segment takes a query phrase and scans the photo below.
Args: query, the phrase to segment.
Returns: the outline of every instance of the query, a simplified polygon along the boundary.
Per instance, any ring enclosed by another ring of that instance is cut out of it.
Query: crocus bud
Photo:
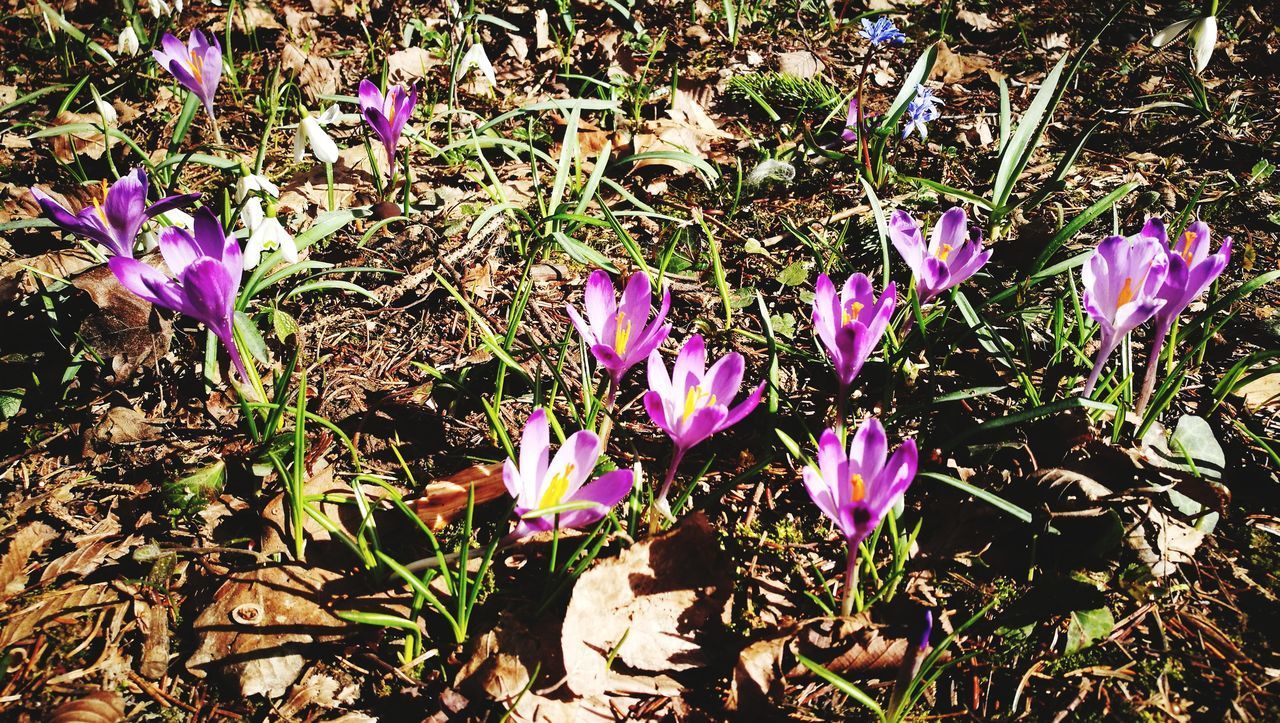
[[[116,48],[118,54],[134,56],[140,52],[140,45],[138,37],[132,26],[133,25],[126,25],[119,35]]]

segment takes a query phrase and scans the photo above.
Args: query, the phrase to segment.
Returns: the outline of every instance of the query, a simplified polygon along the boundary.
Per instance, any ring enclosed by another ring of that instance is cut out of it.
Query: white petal
[[[462,80],[472,67],[478,68],[491,87],[497,87],[496,75],[493,67],[482,44],[476,43],[469,48],[460,62],[455,80]]]
[[[1151,43],[1154,48],[1159,48],[1175,40],[1187,31],[1193,23],[1197,21],[1196,17],[1188,20],[1175,22],[1166,27],[1160,31],[1152,38]]]
[[[124,29],[119,35],[116,48],[118,54],[136,55],[140,50],[139,40],[132,26],[127,24]]]
[[[317,121],[322,125],[328,125],[337,121],[342,115],[337,105],[331,105],[318,116]]]
[[[336,163],[339,157],[339,151],[335,143],[315,118],[307,117],[302,120],[300,125],[306,136],[306,140],[316,158],[322,162],[328,164]]]
[[[251,234],[256,234],[265,217],[260,198],[254,197],[248,200],[244,205],[240,213],[241,221]]]
[[[1213,53],[1217,39],[1217,24],[1215,16],[1207,16],[1199,21],[1191,31],[1190,38],[1193,44],[1192,57],[1196,73],[1202,73],[1208,65]]]
[[[293,154],[295,162],[302,162],[306,145],[303,126],[301,122],[295,132]]]
[[[243,252],[243,266],[246,270],[250,270],[254,268],[259,264],[262,250],[262,240],[261,235],[257,233],[252,233],[246,243]]]

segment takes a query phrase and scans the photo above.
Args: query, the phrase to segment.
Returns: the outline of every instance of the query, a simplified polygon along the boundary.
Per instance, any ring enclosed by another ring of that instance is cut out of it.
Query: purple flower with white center
[[[234,307],[243,271],[242,253],[234,237],[226,236],[219,221],[208,208],[201,208],[194,214],[194,233],[179,227],[164,228],[159,235],[159,249],[173,278],[142,261],[124,256],[117,256],[109,260],[110,269],[125,288],[152,304],[185,314],[205,324],[224,345],[242,379],[247,381],[249,376],[235,342],[233,331]]]
[[[923,85],[918,85],[916,97],[908,104],[906,111],[907,121],[904,127],[902,137],[907,138],[913,130],[917,130],[922,140],[927,139],[927,123],[937,119],[940,115],[939,106],[943,104],[941,100],[936,97],[931,90]]]
[[[150,205],[146,205],[150,182],[142,168],[136,168],[109,186],[106,180],[101,181],[101,199],[73,214],[38,188],[30,188],[32,195],[52,222],[65,231],[85,237],[107,248],[112,256],[132,257],[135,241],[144,223],[154,216],[190,203],[199,197],[198,193],[168,196]]]
[[[652,322],[648,322],[652,302],[651,281],[645,272],[637,272],[630,277],[620,299],[616,298],[613,282],[604,270],[596,270],[589,276],[584,293],[585,320],[573,306],[567,306],[566,310],[572,322],[588,345],[592,354],[610,376],[615,388],[629,369],[647,358],[669,335],[672,325],[664,323],[670,306],[670,292],[664,292],[660,308]]]
[[[207,35],[198,29],[193,29],[185,45],[172,34],[166,33],[161,40],[161,49],[152,50],[154,59],[172,74],[179,83],[199,98],[211,118],[214,113],[213,104],[222,69],[222,51],[214,34]]]
[[[1105,362],[1126,334],[1152,318],[1167,302],[1159,295],[1168,274],[1169,260],[1165,245],[1157,238],[1140,234],[1133,237],[1111,236],[1102,241],[1082,268],[1082,300],[1086,310],[1100,327],[1100,343],[1094,367],[1084,387],[1083,395],[1087,397],[1092,393]]]
[[[859,272],[849,277],[838,294],[832,280],[825,274],[820,274],[816,284],[812,312],[812,320],[817,334],[833,364],[840,387],[840,403],[872,351],[879,346],[896,305],[896,285],[891,281],[877,300],[869,278]]]
[[[848,615],[852,604],[852,590],[858,557],[858,545],[878,527],[888,510],[896,504],[913,480],[917,471],[918,455],[914,440],[906,440],[889,456],[885,429],[876,418],[868,418],[857,429],[846,449],[837,431],[826,429],[818,441],[817,467],[807,466],[802,474],[805,487],[815,504],[840,530],[848,547],[844,614]]]
[[[888,17],[880,16],[873,22],[867,18],[861,18],[862,29],[857,33],[874,45],[888,44],[900,45],[905,42],[906,36],[898,30],[892,21]]]
[[[963,208],[955,207],[945,212],[932,230],[929,245],[925,245],[919,223],[906,212],[899,210],[894,213],[889,223],[889,235],[896,249],[913,272],[916,292],[922,304],[927,303],[942,292],[967,280],[986,264],[992,253],[990,249],[982,249],[981,232],[975,231],[972,240],[968,231],[967,216]]]
[[[402,85],[394,85],[384,95],[370,79],[363,79],[359,87],[359,102],[362,114],[369,126],[382,142],[386,150],[389,174],[395,169],[395,154],[404,126],[410,118],[416,105],[418,94],[417,87],[413,86],[406,90]]]
[[[659,351],[654,350],[648,358],[648,378],[650,390],[644,395],[643,403],[652,421],[670,437],[675,448],[664,482],[655,501],[659,509],[666,513],[666,501],[679,464],[687,451],[711,436],[732,426],[746,417],[759,405],[764,389],[763,382],[754,389],[749,396],[736,406],[729,407],[740,391],[746,363],[740,354],[731,351],[707,369],[705,344],[701,335],[693,335],[678,354],[669,376]],[[656,516],[651,523],[656,525]]]
[[[604,448],[595,432],[583,430],[571,435],[559,449],[554,458],[550,458],[549,426],[545,410],[538,408],[528,419],[521,440],[518,466],[513,459],[506,460],[503,469],[503,481],[509,493],[516,501],[515,513],[522,518],[511,537],[518,539],[535,532],[549,531],[555,528],[581,528],[598,521],[632,489],[635,480],[631,470],[613,470],[586,485]],[[549,515],[525,518],[531,512],[568,505],[573,503],[595,503]]]
[[[1175,322],[1182,312],[1220,276],[1230,260],[1232,238],[1228,237],[1224,239],[1217,253],[1210,254],[1210,227],[1202,221],[1193,222],[1170,244],[1164,224],[1159,218],[1150,218],[1138,236],[1156,240],[1165,251],[1168,259],[1168,272],[1157,296],[1165,302],[1154,314],[1154,331],[1142,392],[1135,411],[1141,415],[1154,389],[1156,369],[1166,340]]]

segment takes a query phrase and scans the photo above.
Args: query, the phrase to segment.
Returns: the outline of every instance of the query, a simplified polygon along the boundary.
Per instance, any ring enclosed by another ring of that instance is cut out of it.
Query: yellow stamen
[[[854,502],[861,502],[865,496],[865,482],[860,474],[855,473],[851,475],[849,483],[851,488],[850,499]]]
[[[1183,237],[1183,250],[1179,253],[1188,265],[1191,263],[1193,254],[1193,245],[1195,238],[1195,233],[1191,231],[1185,231]]]
[[[1116,304],[1117,308],[1129,302],[1133,299],[1134,295],[1132,288],[1133,282],[1133,278],[1126,278],[1123,286],[1117,298]]]
[[[568,464],[562,472],[554,476],[551,480],[539,503],[539,508],[546,508],[560,504],[568,489],[569,479],[577,467],[573,464]]]
[[[842,318],[842,326],[845,326],[858,319],[861,311],[865,307],[862,303],[854,301],[843,311]]]
[[[94,209],[97,214],[104,224],[109,224],[103,205],[106,201],[108,192],[108,185],[106,179],[100,180],[101,188],[101,199],[94,199]]]
[[[695,386],[688,389],[685,400],[682,421],[687,422],[693,414],[698,409],[713,405],[717,402],[715,395],[707,393],[699,386]]]
[[[938,251],[937,258],[941,261],[946,261],[949,255],[954,249],[953,245],[947,244],[943,244],[942,248]]]
[[[202,75],[203,60],[194,49],[189,52],[191,64],[191,71],[193,76],[198,83],[203,84]]]
[[[616,313],[615,324],[615,330],[614,349],[617,354],[621,355],[625,353],[633,327],[632,323],[626,319],[624,312],[620,311]]]

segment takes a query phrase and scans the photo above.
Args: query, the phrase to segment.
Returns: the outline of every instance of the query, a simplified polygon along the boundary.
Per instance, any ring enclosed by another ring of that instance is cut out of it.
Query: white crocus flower
[[[132,25],[126,25],[119,35],[116,48],[117,53],[124,55],[136,55],[140,50],[140,44],[139,39]]]
[[[312,116],[304,110],[295,135],[294,150],[294,162],[302,162],[306,148],[310,147],[314,156],[320,161],[327,164],[336,163],[339,157],[339,148],[323,127],[336,121],[341,116],[336,106],[331,106],[319,116]]]
[[[254,197],[246,202],[240,214],[241,220],[250,233],[243,252],[244,269],[252,269],[258,265],[264,251],[268,253],[280,250],[283,258],[289,263],[296,263],[298,259],[296,244],[293,238],[274,215],[268,216],[264,213],[260,199]]]
[[[263,175],[247,173],[238,179],[236,185],[236,199],[238,203],[242,202],[251,194],[260,192],[275,198],[279,198],[279,187]]]
[[[470,47],[459,62],[455,82],[459,81],[466,76],[473,67],[479,70],[486,80],[491,88],[496,88],[497,81],[495,71],[482,44],[476,43]]]
[[[1152,37],[1152,46],[1158,49],[1176,40],[1189,32],[1191,62],[1197,73],[1202,73],[1210,61],[1216,44],[1218,32],[1216,16],[1211,15],[1172,23]]]

